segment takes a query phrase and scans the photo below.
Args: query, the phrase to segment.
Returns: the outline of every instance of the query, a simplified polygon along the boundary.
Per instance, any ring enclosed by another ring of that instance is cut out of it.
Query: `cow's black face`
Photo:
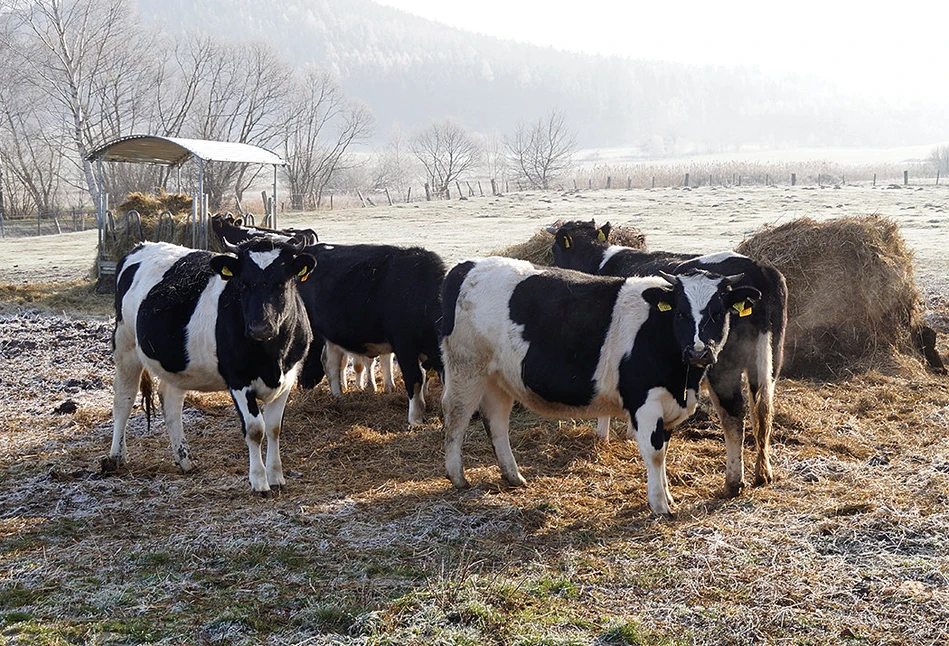
[[[548,227],[547,231],[555,236],[553,246],[554,266],[582,271],[589,273],[597,273],[602,257],[602,250],[608,246],[607,242],[610,230],[609,222],[598,229],[592,219],[588,222],[576,221],[568,222],[558,227]]]
[[[661,274],[671,284],[672,290],[648,291],[643,295],[661,311],[671,316],[674,335],[681,351],[683,363],[704,368],[714,364],[728,337],[731,313],[743,310],[760,297],[760,292],[752,287],[744,286],[736,288],[731,287],[741,279],[741,275],[727,277],[700,270],[696,270],[679,276]]]
[[[234,283],[239,295],[241,311],[245,326],[245,336],[256,341],[269,341],[277,335],[287,317],[296,310],[290,306],[295,294],[295,282],[305,280],[315,265],[315,260],[310,254],[300,252],[300,245],[276,243],[266,239],[252,239],[240,246],[237,251],[237,257],[226,255],[215,256],[211,261],[211,266],[221,277]]]

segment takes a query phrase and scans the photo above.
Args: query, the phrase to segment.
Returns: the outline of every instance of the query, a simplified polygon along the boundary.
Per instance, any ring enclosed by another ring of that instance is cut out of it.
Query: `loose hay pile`
[[[802,218],[777,227],[767,227],[740,245],[737,251],[756,259],[770,262],[784,274],[788,285],[788,324],[785,345],[785,373],[791,376],[821,376],[886,363],[896,355],[915,353],[922,329],[922,302],[914,280],[912,255],[893,220],[878,216],[842,218],[820,222]]]
[[[502,256],[529,261],[537,265],[549,266],[553,264],[553,256],[552,247],[555,237],[542,228],[535,233],[527,242],[513,245],[493,252],[492,255]],[[609,237],[609,244],[624,246],[636,249],[645,249],[645,236],[640,230],[633,227],[617,226],[611,229]],[[551,226],[558,227],[563,224],[563,220],[558,220]]]

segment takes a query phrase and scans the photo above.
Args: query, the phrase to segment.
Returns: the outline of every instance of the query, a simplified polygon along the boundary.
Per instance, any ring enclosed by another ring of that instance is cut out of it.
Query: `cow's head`
[[[277,335],[287,317],[298,310],[291,306],[296,297],[296,283],[306,280],[316,264],[314,257],[303,251],[305,241],[295,238],[286,243],[264,238],[252,238],[237,246],[227,245],[232,254],[215,255],[210,262],[211,269],[223,279],[235,284],[239,297],[247,337],[258,341],[269,341]]]
[[[549,226],[545,229],[555,237],[553,245],[554,266],[582,271],[589,273],[596,273],[603,258],[603,251],[609,246],[608,241],[610,230],[609,222],[597,229],[594,219],[588,222],[580,221],[573,221]]]
[[[213,232],[225,247],[229,245],[238,245],[252,238],[268,238],[277,242],[287,242],[293,239],[302,240],[305,246],[313,245],[318,243],[318,235],[311,229],[297,229],[293,228],[281,229],[271,229],[263,227],[247,226],[242,219],[218,214],[211,217],[211,227]]]
[[[668,316],[681,352],[683,362],[698,367],[707,367],[714,364],[722,347],[727,339],[730,327],[731,314],[738,316],[743,312],[748,311],[761,294],[756,288],[746,285],[736,286],[744,275],[724,276],[701,270],[694,270],[681,275],[660,274],[670,286],[644,290],[643,297],[662,315]]]

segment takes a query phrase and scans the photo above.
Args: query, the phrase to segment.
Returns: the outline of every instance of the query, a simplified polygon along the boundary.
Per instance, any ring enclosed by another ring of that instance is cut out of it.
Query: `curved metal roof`
[[[277,155],[263,148],[247,144],[206,140],[148,135],[130,135],[116,139],[97,148],[87,155],[88,160],[118,161],[136,163],[147,163],[166,166],[179,166],[193,156],[206,161],[220,161],[277,165],[285,165],[284,161]]]

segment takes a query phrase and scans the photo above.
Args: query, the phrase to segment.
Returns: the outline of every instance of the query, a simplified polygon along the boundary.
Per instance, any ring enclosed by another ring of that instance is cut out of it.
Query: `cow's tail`
[[[151,376],[148,370],[143,370],[140,380],[139,388],[142,395],[142,403],[146,416],[146,424],[147,430],[150,434],[150,427],[151,417],[154,406],[154,384]]]
[[[779,270],[767,263],[762,263],[764,272],[769,282],[773,287],[769,294],[769,324],[771,331],[772,361],[772,381],[777,381],[783,367],[785,334],[788,320],[787,304],[788,296],[787,284],[783,275]]]

